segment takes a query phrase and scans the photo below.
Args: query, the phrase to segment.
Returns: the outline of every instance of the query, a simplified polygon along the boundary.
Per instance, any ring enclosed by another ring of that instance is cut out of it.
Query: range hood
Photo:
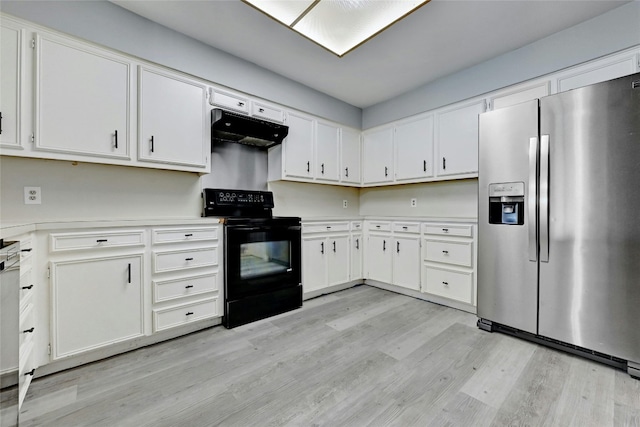
[[[211,110],[212,120],[211,130],[212,144],[217,141],[232,142],[253,146],[266,149],[281,143],[288,133],[288,126],[258,119],[216,108]]]

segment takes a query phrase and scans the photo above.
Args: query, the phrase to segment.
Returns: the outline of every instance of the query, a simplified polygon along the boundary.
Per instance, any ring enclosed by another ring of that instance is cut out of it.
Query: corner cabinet
[[[391,183],[393,180],[393,160],[394,156],[393,141],[394,128],[389,126],[377,129],[363,133],[363,184],[376,184]]]
[[[51,259],[50,263],[52,318],[52,358],[57,359],[96,349],[144,335],[144,288],[143,283],[145,230],[110,230],[73,233],[56,233],[50,235],[50,245]]]
[[[142,161],[188,166],[204,172],[209,166],[210,141],[208,137],[206,101],[207,90],[206,86],[194,80],[188,79],[176,74],[153,68],[140,66],[138,76],[138,111],[139,115],[138,158]]]
[[[59,36],[38,33],[34,35],[35,45],[35,150],[48,151],[75,155],[130,160],[131,122],[133,75],[131,61],[125,57]]]

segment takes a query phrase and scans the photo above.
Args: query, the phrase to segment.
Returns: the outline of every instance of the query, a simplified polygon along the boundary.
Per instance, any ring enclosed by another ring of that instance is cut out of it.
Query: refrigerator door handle
[[[549,182],[550,143],[549,135],[541,135],[540,154],[540,192],[539,201],[540,205],[539,209],[540,215],[540,262],[549,262],[549,189],[550,191]]]
[[[537,261],[537,246],[536,225],[537,221],[536,217],[537,177],[537,163],[538,141],[538,137],[531,137],[529,143],[529,157],[528,210],[528,243],[529,261]]]

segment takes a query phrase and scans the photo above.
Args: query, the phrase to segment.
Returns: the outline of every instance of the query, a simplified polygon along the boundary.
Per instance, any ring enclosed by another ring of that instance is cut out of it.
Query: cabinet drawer
[[[393,232],[412,233],[420,233],[420,224],[418,223],[394,223],[393,226]]]
[[[218,240],[219,227],[204,227],[202,228],[187,228],[165,229],[153,229],[152,242],[153,244],[198,241]]]
[[[452,299],[466,303],[473,304],[473,286],[472,273],[462,272],[436,268],[425,266],[425,275],[426,279],[423,291],[432,294]]]
[[[217,265],[218,261],[217,247],[209,247],[205,248],[157,252],[153,252],[154,262],[154,272],[157,273],[185,269],[203,267],[208,267]]]
[[[153,281],[153,297],[154,303],[157,303],[170,300],[209,292],[218,291],[217,274],[208,274],[206,275],[194,276],[172,280]]]
[[[426,234],[457,236],[472,237],[472,225],[462,225],[440,224],[423,224],[423,232]]]
[[[361,231],[363,227],[362,222],[358,221],[353,221],[355,222],[351,222],[351,230],[354,231]]]
[[[327,223],[304,225],[303,228],[303,233],[309,233],[332,232],[340,232],[349,231],[350,227],[348,222],[337,222],[335,223]]]
[[[135,231],[128,231],[116,232],[112,231],[101,233],[92,232],[86,233],[62,233],[50,235],[50,248],[51,252],[72,250],[91,249],[96,249],[116,247],[144,246],[144,231],[140,230]]]
[[[367,224],[367,226],[368,230],[373,231],[391,231],[391,223],[389,222],[371,222]]]
[[[258,102],[253,102],[251,108],[251,114],[256,117],[262,118],[270,121],[282,123],[284,120],[284,114],[283,110],[274,107]]]
[[[249,112],[249,100],[241,95],[223,91],[214,89],[212,88],[210,98],[210,103],[225,108],[248,114]]]
[[[468,267],[472,267],[472,246],[471,242],[435,241],[437,240],[425,240],[425,249],[426,247],[425,260],[430,261],[458,265]]]
[[[213,298],[192,303],[176,306],[164,309],[153,310],[153,316],[154,332],[182,325],[199,320],[217,316],[217,298]]]

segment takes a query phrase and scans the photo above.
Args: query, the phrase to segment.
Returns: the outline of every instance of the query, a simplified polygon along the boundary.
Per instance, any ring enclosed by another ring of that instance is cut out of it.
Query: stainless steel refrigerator
[[[565,349],[624,368],[633,376],[640,377],[640,73],[481,114],[479,121],[479,155],[478,326],[484,329],[503,331]]]

